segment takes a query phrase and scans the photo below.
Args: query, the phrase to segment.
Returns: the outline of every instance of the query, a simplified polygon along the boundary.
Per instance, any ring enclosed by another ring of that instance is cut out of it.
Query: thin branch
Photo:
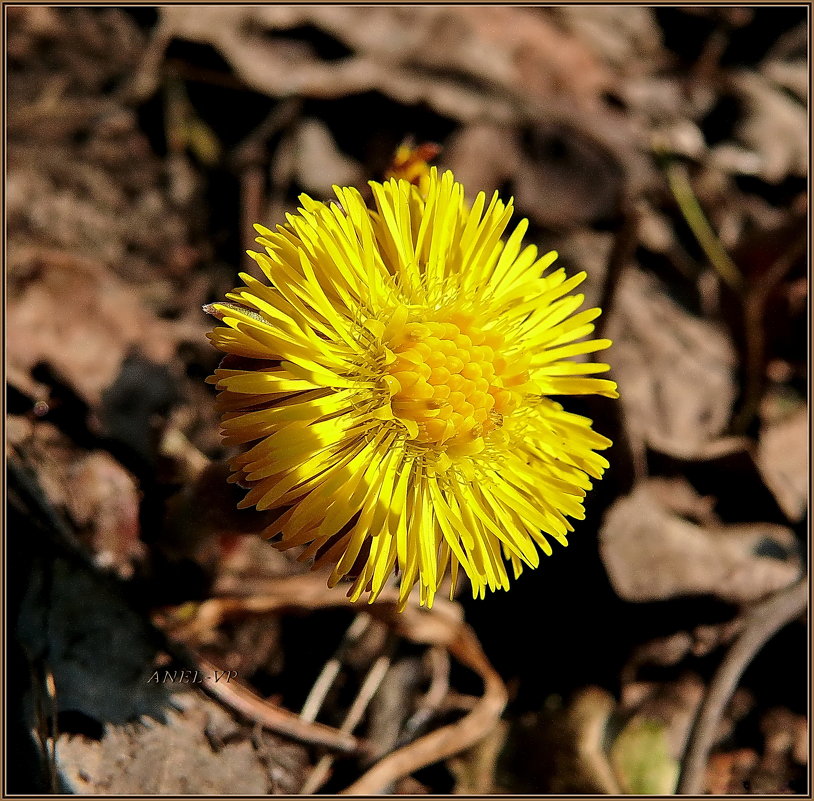
[[[430,687],[420,701],[418,707],[410,718],[405,722],[403,730],[396,744],[397,748],[403,746],[410,742],[418,731],[428,722],[441,706],[449,691],[450,658],[447,650],[439,646],[434,646],[427,651],[425,657],[428,661],[431,673]]]
[[[350,734],[359,725],[366,710],[380,686],[391,664],[391,656],[389,652],[378,657],[368,672],[357,695],[339,730]],[[325,754],[319,761],[309,775],[300,792],[303,795],[315,794],[327,780],[335,755]]]
[[[367,610],[370,615],[386,624],[396,634],[416,643],[446,647],[457,661],[480,675],[484,684],[484,693],[470,712],[454,724],[443,727],[388,755],[343,792],[347,794],[371,794],[422,767],[439,761],[467,749],[488,735],[499,720],[507,700],[507,692],[502,680],[486,657],[472,629],[462,621],[461,609],[457,604],[438,598],[432,610],[408,604],[402,612],[398,612],[398,597],[395,588],[388,588]],[[177,626],[172,633],[182,641],[188,641],[229,619],[289,610],[313,609],[354,605],[350,600],[328,589],[323,575],[316,573],[277,581],[266,594],[244,598],[212,598],[199,604],[192,618]],[[294,715],[301,726],[307,724]]]
[[[358,641],[369,627],[372,620],[368,614],[359,613],[348,628],[336,652],[324,665],[306,700],[300,713],[300,718],[309,721],[315,721],[321,707],[331,687],[339,674],[344,656],[349,646]]]
[[[697,795],[703,792],[704,777],[710,751],[714,743],[717,727],[726,706],[735,690],[744,671],[764,645],[787,624],[805,612],[809,597],[808,576],[799,582],[755,606],[748,615],[744,630],[734,642],[712,679],[707,694],[698,711],[689,739],[683,762],[677,790],[679,794]]]
[[[759,407],[765,382],[766,340],[766,327],[765,314],[767,302],[777,286],[785,277],[800,257],[805,254],[807,245],[807,235],[803,234],[763,273],[759,282],[750,285],[745,294],[743,312],[745,347],[745,387],[741,406],[731,425],[731,431],[735,434],[742,434],[746,432]]]
[[[270,730],[290,737],[298,741],[330,748],[349,753],[358,752],[360,745],[358,739],[347,733],[323,724],[303,720],[294,713],[270,703],[236,680],[229,681],[207,682],[203,686],[206,691],[246,719],[257,723]],[[213,673],[216,667],[200,657],[198,663],[202,673]]]
[[[739,270],[724,248],[719,238],[712,228],[692,188],[686,168],[678,163],[668,163],[665,169],[668,184],[683,216],[710,263],[722,280],[736,292],[740,293],[744,286],[743,278]]]
[[[371,795],[380,794],[383,788],[423,767],[440,761],[467,749],[481,740],[492,730],[499,720],[507,700],[507,692],[502,680],[486,658],[472,629],[467,624],[461,624],[456,638],[448,646],[450,653],[462,664],[479,674],[484,682],[484,693],[470,712],[454,724],[444,726],[391,753],[380,761],[342,792],[343,795]]]
[[[241,225],[244,267],[249,273],[258,278],[262,278],[262,272],[253,259],[245,255],[245,251],[252,249],[255,245],[256,234],[253,225],[261,221],[263,214],[268,157],[266,152],[269,140],[292,125],[297,118],[302,108],[302,101],[297,98],[287,98],[277,105],[260,125],[253,131],[234,149],[231,160],[240,177],[241,193]]]
[[[619,280],[625,265],[631,257],[638,243],[638,235],[641,212],[626,201],[622,211],[622,222],[615,234],[608,258],[606,269],[602,284],[598,307],[602,309],[602,314],[597,323],[597,337],[604,337],[614,307]]]

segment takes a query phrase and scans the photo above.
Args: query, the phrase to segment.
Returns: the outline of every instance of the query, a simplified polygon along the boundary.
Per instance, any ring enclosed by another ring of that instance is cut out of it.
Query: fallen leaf
[[[551,103],[544,113],[521,127],[482,122],[464,128],[452,136],[443,155],[443,161],[466,187],[471,196],[482,190],[488,195],[509,185],[519,213],[548,228],[570,230],[594,222],[613,218],[622,203],[629,177],[628,172],[642,173],[640,166],[632,152],[607,140],[601,133],[614,127],[611,120],[599,112],[581,115]]]
[[[702,526],[688,520],[665,504],[664,494],[657,494],[651,481],[643,481],[631,493],[617,500],[607,512],[600,531],[600,551],[612,585],[622,599],[639,602],[660,600],[688,595],[710,594],[734,603],[745,603],[756,600],[787,586],[799,577],[802,566],[793,532],[786,527],[767,523],[712,526]]]
[[[810,487],[810,478],[808,465],[809,421],[809,411],[804,403],[787,415],[766,419],[760,433],[757,450],[757,465],[766,484],[775,496],[780,507],[791,521],[798,522],[804,518],[808,505],[808,494]]]
[[[595,104],[610,78],[589,50],[576,39],[557,29],[544,15],[522,8],[393,7],[299,6],[213,7],[162,9],[162,42],[174,37],[213,45],[248,86],[270,95],[333,98],[377,90],[404,104],[428,103],[435,111],[468,121],[483,115],[504,119],[514,115],[508,98],[540,107],[550,95],[567,96],[585,105]],[[338,59],[323,59],[304,41],[290,41],[285,32],[310,25],[333,38],[350,53]],[[158,77],[140,75],[136,82],[143,93]],[[143,68],[155,73],[154,57]]]
[[[760,726],[763,737],[763,751],[761,757],[750,778],[750,790],[756,794],[771,795],[786,794],[790,792],[790,784],[794,776],[799,770],[793,762],[797,762],[793,755],[801,728],[807,727],[805,717],[793,713],[785,708],[772,708],[764,714]]]
[[[564,27],[599,56],[603,62],[611,66],[623,81],[627,75],[653,71],[655,65],[662,63],[665,57],[660,26],[657,22],[653,7],[607,6],[555,6],[553,10]]]
[[[744,104],[744,112],[736,130],[737,138],[759,156],[761,162],[758,175],[770,183],[778,183],[790,175],[802,177],[807,176],[808,164],[808,114],[805,104],[792,97],[782,88],[758,72],[751,70],[739,70],[732,75],[732,85]]]
[[[80,530],[85,529],[85,534],[95,562],[100,568],[113,570],[123,579],[133,574],[133,562],[143,558],[146,550],[139,538],[139,516],[140,494],[134,478],[110,455],[102,451],[94,451],[82,456],[73,463],[68,472],[67,480],[71,490],[67,496],[68,509],[74,522]]]
[[[735,751],[714,754],[710,756],[706,771],[705,783],[707,792],[713,795],[740,795],[746,793],[746,782],[759,760],[758,754],[753,749],[739,749]]]
[[[6,356],[19,371],[29,372],[37,362],[47,362],[55,366],[82,398],[92,406],[98,404],[104,389],[111,385],[128,350],[134,345],[140,346],[148,358],[166,364],[175,354],[177,335],[169,321],[158,319],[141,301],[132,288],[99,262],[58,252],[42,252],[40,259],[40,279],[26,285],[9,304],[6,318],[9,331]]]
[[[514,178],[520,167],[521,155],[517,135],[512,126],[480,121],[462,127],[451,135],[441,154],[443,166],[452,170],[456,177],[466,188],[471,200],[481,190],[489,196],[507,181]]]
[[[805,58],[786,60],[774,59],[763,63],[762,72],[774,83],[794,93],[801,102],[806,102],[808,95],[808,77],[809,73],[808,64]]]
[[[340,151],[328,127],[319,119],[309,118],[301,121],[291,132],[291,144],[294,154],[294,175],[304,190],[324,199],[333,195],[332,186],[361,186],[364,181],[364,170],[359,163]]]
[[[597,118],[592,125],[574,114],[546,115],[526,128],[521,135],[521,159],[514,184],[514,193],[518,209],[544,227],[567,229],[612,219],[618,214],[625,195],[627,178],[626,169],[633,157],[624,159],[618,148],[599,134],[601,127]]]
[[[626,268],[622,272],[616,291],[614,308],[607,325],[606,334],[614,343],[607,356],[618,384],[626,420],[636,440],[642,438],[659,451],[685,458],[692,458],[720,436],[728,425],[737,391],[735,380],[736,353],[734,347],[721,325],[692,315],[670,298],[656,279],[636,269]]]

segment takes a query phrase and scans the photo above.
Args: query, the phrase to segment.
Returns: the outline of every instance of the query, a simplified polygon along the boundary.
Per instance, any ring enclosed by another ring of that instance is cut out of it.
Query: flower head
[[[394,572],[399,572],[401,605],[418,582],[421,602],[429,605],[447,572],[454,582],[463,567],[476,597],[509,585],[508,567],[517,578],[524,564],[537,567],[540,551],[550,555],[552,538],[565,546],[571,518],[583,519],[582,498],[609,463],[596,452],[611,445],[584,417],[565,411],[553,396],[594,393],[616,398],[616,383],[592,376],[609,368],[604,364],[569,360],[610,346],[609,339],[587,340],[599,309],[577,311],[585,298],[570,293],[586,277],[549,269],[557,253],[539,256],[536,247],[521,245],[528,223],[523,219],[503,241],[513,205],[480,194],[470,207],[452,173],[430,169],[426,192],[403,179],[371,184],[376,208],[368,209],[357,190],[335,187],[338,203],[322,203],[301,195],[302,208],[274,231],[256,225],[265,253],[251,253],[270,284],[241,273],[244,284],[210,309],[224,322],[209,335],[214,345],[230,355],[209,381],[217,385],[225,444],[251,446],[231,460],[232,478],[250,489],[240,506],[282,510],[275,524],[264,532],[282,548],[307,545],[303,555],[334,566],[329,584],[352,577],[349,595],[355,600],[367,591],[372,602]]]
[[[432,143],[424,143],[416,145],[409,139],[403,142],[396,150],[391,163],[385,174],[386,179],[394,178],[398,180],[403,179],[417,186],[422,195],[426,197],[430,184],[430,162],[438,155],[441,149],[439,145]]]

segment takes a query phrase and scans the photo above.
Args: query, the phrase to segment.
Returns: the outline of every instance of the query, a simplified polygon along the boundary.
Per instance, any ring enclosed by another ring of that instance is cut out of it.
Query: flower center
[[[386,366],[385,381],[391,394],[391,407],[394,416],[407,426],[412,441],[423,446],[441,446],[442,450],[456,454],[475,453],[483,449],[485,436],[503,425],[503,417],[515,411],[523,397],[522,387],[529,381],[527,369],[529,357],[504,357],[501,353],[504,343],[501,334],[479,328],[463,315],[451,315],[448,319],[420,322],[400,322],[398,312],[391,321],[385,343],[397,358]]]

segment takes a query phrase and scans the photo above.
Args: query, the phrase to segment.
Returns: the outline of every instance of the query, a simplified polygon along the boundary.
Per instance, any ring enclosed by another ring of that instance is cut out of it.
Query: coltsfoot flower
[[[417,186],[422,196],[426,196],[429,188],[431,167],[430,163],[439,153],[441,149],[439,145],[432,143],[423,143],[415,146],[412,141],[408,139],[399,146],[394,154],[392,162],[385,174],[385,178],[403,179]]]
[[[609,347],[609,339],[587,340],[600,309],[578,311],[585,297],[572,293],[586,273],[567,277],[562,269],[548,271],[557,256],[521,244],[528,223],[523,219],[503,241],[513,205],[481,193],[470,207],[452,173],[431,168],[425,192],[404,179],[371,184],[376,208],[369,210],[356,189],[334,187],[339,203],[323,203],[301,195],[302,207],[274,232],[256,225],[265,253],[251,253],[270,284],[241,273],[244,285],[208,309],[224,323],[209,335],[214,345],[229,355],[209,381],[216,384],[226,446],[251,446],[231,460],[232,480],[250,489],[240,506],[282,510],[277,522],[263,532],[282,549],[306,545],[303,555],[334,566],[329,585],[351,577],[350,597],[375,599],[395,571],[400,577],[400,605],[418,582],[421,603],[429,605],[448,572],[453,586],[462,567],[476,597],[510,584],[508,567],[514,576],[552,552],[551,539],[565,545],[571,518],[582,519],[584,494],[609,464],[598,452],[612,443],[592,429],[589,419],[564,410],[554,397],[591,393],[617,398],[615,382],[593,376],[608,369],[606,364],[570,360]]]

